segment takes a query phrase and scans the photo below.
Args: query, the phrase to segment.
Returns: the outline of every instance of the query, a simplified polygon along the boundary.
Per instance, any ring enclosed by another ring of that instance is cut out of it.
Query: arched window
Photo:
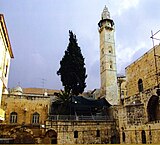
[[[37,112],[33,114],[32,119],[32,123],[36,123],[35,124],[39,123],[39,115],[40,117],[39,112],[38,114]]]
[[[108,48],[108,52],[112,54],[112,46],[109,46]]]
[[[78,138],[78,131],[74,131],[74,138]]]
[[[142,92],[143,90],[143,83],[142,79],[139,79],[138,82],[138,86],[139,92]]]
[[[16,112],[12,112],[10,115],[10,123],[17,123],[17,116],[18,116]]]

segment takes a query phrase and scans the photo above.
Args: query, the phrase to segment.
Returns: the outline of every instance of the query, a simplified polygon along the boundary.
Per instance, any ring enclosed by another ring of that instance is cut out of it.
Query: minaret
[[[100,40],[100,66],[101,84],[101,97],[105,97],[108,102],[112,105],[117,105],[118,103],[118,96],[117,81],[117,77],[116,60],[115,47],[114,32],[115,28],[114,25],[114,21],[110,18],[110,14],[106,5],[102,13],[100,22],[98,24],[99,28]]]

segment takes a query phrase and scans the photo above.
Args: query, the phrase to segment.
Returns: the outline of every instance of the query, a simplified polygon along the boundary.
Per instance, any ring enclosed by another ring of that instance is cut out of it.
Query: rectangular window
[[[96,133],[96,137],[100,137],[100,130],[97,130]]]
[[[10,115],[10,123],[17,123],[17,113],[16,112],[12,112]]]
[[[74,138],[78,138],[78,131],[74,131]]]
[[[39,123],[39,115],[40,114],[37,113],[33,114],[32,121],[32,123],[36,123],[34,124]]]

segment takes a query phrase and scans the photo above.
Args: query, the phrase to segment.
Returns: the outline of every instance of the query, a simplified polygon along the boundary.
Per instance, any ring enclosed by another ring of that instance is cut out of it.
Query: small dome
[[[21,95],[23,92],[22,88],[19,86],[15,86],[17,87],[13,88],[11,92],[14,94],[19,95]]]

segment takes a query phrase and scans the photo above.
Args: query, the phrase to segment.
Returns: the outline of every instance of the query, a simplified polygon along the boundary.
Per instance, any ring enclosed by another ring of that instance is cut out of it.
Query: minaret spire
[[[110,19],[110,11],[109,13],[107,6],[106,8],[106,4],[104,8],[104,9],[101,15],[102,20],[105,19]]]

